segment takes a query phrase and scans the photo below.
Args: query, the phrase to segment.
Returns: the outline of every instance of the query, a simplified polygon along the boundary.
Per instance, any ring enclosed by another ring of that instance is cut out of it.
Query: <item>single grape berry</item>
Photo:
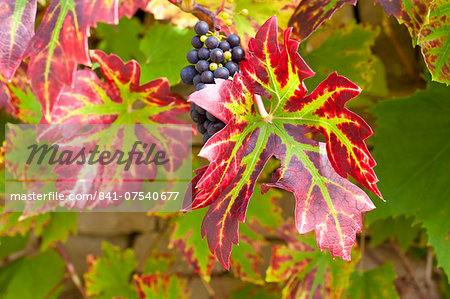
[[[199,82],[201,83],[198,83],[195,87],[196,91],[198,91],[202,89],[206,88],[206,84]]]
[[[201,41],[199,36],[195,36],[191,39],[191,43],[194,48],[199,49],[203,47],[203,42]]]
[[[203,21],[200,21],[196,23],[194,27],[194,31],[199,35],[203,35],[209,32],[209,27],[207,23]]]
[[[232,62],[227,62],[225,66],[228,70],[231,77],[232,76],[237,72],[239,71],[239,68],[237,63],[230,61]]]
[[[232,48],[240,45],[240,40],[239,36],[235,34],[232,34],[227,37],[227,41],[230,45]]]
[[[217,47],[219,43],[219,40],[214,36],[210,36],[206,39],[205,43],[206,47],[210,49],[218,48]]]
[[[209,68],[211,71],[215,71],[218,67],[218,65],[217,64],[213,62],[213,64],[212,62],[209,66]]]
[[[225,52],[226,51],[230,50],[231,48],[230,44],[226,41],[221,41],[223,42],[220,42],[218,47]]]
[[[223,67],[218,67],[214,72],[214,76],[215,78],[228,79],[229,75],[229,72],[227,68]]]
[[[198,74],[194,76],[193,81],[193,85],[196,85],[201,82],[201,78],[200,74]]]
[[[196,107],[196,111],[200,114],[206,115],[204,114],[206,114],[206,110],[201,107],[197,105]]]
[[[203,136],[203,143],[206,143],[209,139],[210,137],[208,133],[206,132]]]
[[[211,122],[209,119],[206,119],[203,123],[203,125],[205,129],[206,131],[208,127]]]
[[[194,66],[190,65],[183,68],[180,73],[181,78],[184,83],[189,85],[193,85],[193,79],[197,73],[197,72]]]
[[[196,64],[197,63],[199,59],[198,54],[198,50],[196,49],[192,49],[194,50],[190,50],[187,54],[187,58],[188,62],[192,64]]]
[[[204,71],[201,75],[201,79],[203,83],[207,84],[210,83],[214,83],[214,74],[210,71]]]
[[[195,111],[196,104],[195,103],[191,103],[190,108],[190,110],[191,114],[194,109]]]
[[[224,60],[227,61],[231,61],[232,59],[232,53],[230,51],[226,51],[225,53],[224,51]]]
[[[243,60],[245,56],[245,52],[241,47],[237,46],[238,47],[234,47],[232,53],[232,60],[235,62],[239,62]]]
[[[200,73],[201,73],[208,70],[209,68],[209,63],[205,60],[202,60],[198,61],[195,67],[196,70]]]
[[[213,122],[217,121],[217,118],[213,115],[207,111],[206,110],[206,115],[207,119],[211,122]]]
[[[207,129],[204,128],[204,123],[198,123],[197,126],[198,131],[202,134],[203,134],[208,131],[207,130]]]
[[[197,111],[195,110],[194,109],[191,113],[191,118],[194,122],[198,122],[199,118],[199,115]]]
[[[198,56],[200,60],[206,60],[210,58],[210,50],[206,48],[202,48],[198,50]]]
[[[213,49],[210,54],[210,59],[214,62],[219,63],[223,61],[224,59],[224,53],[221,49],[217,48],[215,49]]]
[[[210,123],[207,130],[208,130],[208,134],[212,136],[213,135],[218,132],[225,127],[225,124],[222,122],[213,122],[211,123]]]

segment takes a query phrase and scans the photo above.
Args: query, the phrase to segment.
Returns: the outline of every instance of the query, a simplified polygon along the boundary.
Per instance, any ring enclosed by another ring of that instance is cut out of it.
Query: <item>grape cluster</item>
[[[240,46],[240,40],[239,36],[235,34],[231,34],[227,37],[221,35],[217,32],[211,32],[207,23],[201,20],[193,27],[197,35],[192,38],[191,43],[194,48],[187,53],[187,59],[190,64],[182,69],[180,74],[183,82],[190,85],[194,85],[197,91],[206,87],[206,84],[213,84],[215,78],[232,80],[235,73],[239,72],[239,64],[245,57],[245,51]],[[192,120],[197,123],[197,129],[203,136],[204,144],[213,135],[225,127],[225,124],[208,112],[193,103],[190,108]]]

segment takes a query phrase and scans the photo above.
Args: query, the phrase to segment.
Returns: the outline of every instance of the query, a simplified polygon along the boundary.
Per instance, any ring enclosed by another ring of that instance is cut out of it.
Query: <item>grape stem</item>
[[[198,4],[195,0],[169,0],[169,2],[175,5],[184,11],[192,14],[198,18],[199,19],[207,22],[211,29],[212,28],[213,28],[218,31],[220,30],[220,27],[216,18],[216,14],[203,6]]]
[[[269,123],[271,123],[271,119],[269,114],[267,112],[265,108],[264,104],[260,95],[256,94],[254,94],[254,101],[255,101],[259,112],[262,117],[262,118],[266,119]]]

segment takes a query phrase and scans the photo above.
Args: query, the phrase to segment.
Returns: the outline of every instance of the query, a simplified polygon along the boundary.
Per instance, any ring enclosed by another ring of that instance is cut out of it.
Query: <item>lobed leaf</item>
[[[299,41],[303,41],[313,33],[326,19],[330,19],[336,10],[340,8],[346,3],[356,5],[357,0],[302,0],[289,20],[289,26],[294,26],[294,33],[299,37]]]
[[[52,0],[34,36],[28,45],[24,57],[30,57],[27,73],[33,90],[42,105],[42,111],[47,121],[51,121],[51,114],[55,102],[62,88],[66,85],[71,85],[74,73],[78,63],[90,65],[87,41],[90,27],[95,26],[97,22],[118,23],[117,0],[97,0],[93,1],[79,0]]]
[[[99,79],[93,70],[86,69],[77,71],[75,76],[74,87],[65,87],[59,96],[51,115],[52,123],[75,124],[79,123],[86,124],[179,124],[178,115],[189,109],[187,103],[179,96],[170,92],[168,81],[160,78],[142,85],[139,83],[140,75],[140,67],[135,60],[125,63],[115,55],[107,55],[100,51],[96,50],[91,52],[92,61],[99,63],[101,72],[105,76],[106,82]],[[107,134],[95,129],[85,133],[67,137],[57,141],[61,149],[84,147],[91,150],[96,143],[101,148],[107,145],[121,146],[121,150],[128,152],[136,140],[148,143],[153,143],[166,149],[168,156],[173,157],[167,165],[159,170],[175,171],[179,169],[186,156],[173,154],[184,149],[187,154],[189,144],[185,142],[192,135],[192,130],[185,128],[162,127],[156,132],[151,132],[144,127],[139,126],[134,129],[122,126],[105,126],[105,130],[109,130]],[[132,169],[125,174],[120,171],[126,165],[102,165],[98,162],[94,167],[90,165],[71,166],[70,171],[65,167],[56,167],[54,171],[62,182],[57,187],[60,192],[79,193],[81,189],[86,194],[93,193],[102,185],[102,191],[120,192],[130,188],[130,180],[142,185],[142,178],[151,179],[157,174],[157,166],[152,163],[148,165],[132,165]],[[78,208],[98,208],[109,201],[95,201],[85,202],[76,202]],[[54,127],[48,132],[42,132],[38,138],[52,140]],[[101,183],[100,179],[109,180],[116,179],[118,184]],[[74,176],[79,181],[74,181]]]
[[[133,249],[128,249],[122,252],[119,248],[105,242],[102,245],[102,257],[98,258],[91,255],[87,255],[87,261],[90,269],[84,275],[86,286],[86,294],[89,296],[94,296],[97,298],[111,298],[116,297],[133,298],[137,298],[137,293],[130,281],[130,277],[137,265],[135,255]]]
[[[297,298],[300,296],[312,298],[340,297],[349,284],[350,277],[354,269],[359,256],[351,262],[337,261],[333,260],[328,254],[324,254],[317,250],[312,239],[308,237],[299,237],[297,233],[292,229],[292,225],[288,220],[280,226],[277,232],[286,243],[285,245],[275,245],[272,249],[272,255],[270,263],[266,273],[266,282],[280,282],[283,286],[282,294],[283,298]]]
[[[380,4],[384,9],[387,15],[391,15],[395,16],[400,24],[405,24],[413,38],[416,38],[420,31],[427,18],[428,8],[431,1],[423,0],[374,0],[375,2]]]
[[[210,276],[213,270],[215,263],[215,259],[208,249],[198,229],[201,227],[202,220],[206,212],[201,210],[197,210],[195,211],[191,211],[182,216],[176,218],[175,221],[169,243],[169,248],[176,248],[182,255],[194,271],[206,281],[210,281]]]
[[[298,43],[289,39],[290,29],[284,32],[285,41],[283,51],[278,46],[276,17],[266,22],[248,45],[252,55],[241,64],[243,75],[235,75],[233,82],[216,79],[216,84],[192,94],[189,99],[226,123],[226,127],[211,138],[202,149],[199,155],[210,161],[209,167],[200,169],[192,183],[194,194],[192,201],[185,198],[184,209],[193,209],[210,206],[202,224],[202,235],[207,237],[210,249],[224,266],[228,269],[231,246],[238,243],[238,223],[244,221],[249,200],[253,193],[256,181],[268,160],[274,155],[283,164],[273,176],[272,183],[263,185],[262,190],[266,193],[269,187],[279,187],[293,192],[296,198],[296,227],[301,234],[315,229],[320,250],[328,247],[331,254],[349,260],[351,247],[355,244],[355,234],[361,230],[361,213],[373,209],[373,205],[365,193],[345,179],[350,174],[379,196],[379,192],[375,184],[377,180],[372,169],[375,163],[363,142],[371,134],[371,130],[361,118],[344,108],[344,103],[359,93],[359,88],[348,80],[333,73],[308,96],[302,80],[314,74],[297,52]],[[271,108],[268,116],[262,116],[257,113],[254,100],[259,94],[270,99]],[[326,145],[305,137],[313,131],[321,131],[327,139]]]
[[[450,9],[450,4],[448,1],[438,0],[434,0],[430,5],[429,9],[428,22],[422,27],[418,37],[418,44],[420,44],[422,53],[424,57],[425,61],[434,81],[444,83],[450,86],[450,17],[448,12]]]
[[[8,80],[11,80],[16,70],[19,66],[22,60],[25,51],[34,34],[34,30],[37,2],[36,0],[26,1],[28,0],[8,0],[3,2],[2,0],[0,12],[0,29],[2,33],[0,40],[0,71],[2,76]]]

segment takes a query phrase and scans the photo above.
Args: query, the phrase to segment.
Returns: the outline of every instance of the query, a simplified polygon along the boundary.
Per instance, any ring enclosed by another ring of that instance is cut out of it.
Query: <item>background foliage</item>
[[[224,271],[201,238],[200,229],[206,209],[195,210],[185,215],[175,214],[146,215],[154,224],[150,240],[137,244],[135,231],[129,230],[129,241],[117,247],[113,239],[100,235],[106,241],[91,254],[76,257],[70,249],[83,239],[73,239],[83,226],[83,217],[74,213],[43,213],[35,215],[3,212],[0,216],[0,298],[114,297],[135,298],[221,297],[240,298],[247,296],[262,298],[296,297],[391,298],[403,297],[436,298],[448,296],[450,206],[449,202],[450,108],[449,2],[444,0],[422,1],[349,0],[257,1],[251,0],[215,1],[114,0],[14,1],[2,0],[1,4],[0,81],[0,102],[3,123],[90,122],[162,122],[158,116],[170,102],[174,108],[169,122],[178,122],[180,117],[187,120],[187,105],[184,100],[194,89],[180,83],[179,72],[185,66],[196,17],[205,18],[203,7],[216,13],[218,22],[225,31],[239,33],[245,45],[266,20],[276,14],[280,28],[293,27],[293,39],[301,41],[299,52],[317,75],[304,81],[310,92],[334,70],[358,84],[364,90],[358,97],[348,102],[346,106],[366,118],[376,133],[367,142],[378,165],[375,170],[380,181],[379,188],[386,202],[372,196],[376,209],[365,214],[363,231],[358,237],[358,246],[352,249],[352,262],[332,258],[328,250],[319,251],[313,234],[298,235],[292,218],[294,202],[290,194],[274,190],[262,196],[257,190],[252,196],[245,222],[239,226],[240,243],[232,249],[230,272]],[[75,100],[88,93],[94,87],[106,92],[110,105],[91,98],[86,102]],[[143,98],[146,109],[127,114],[125,105]],[[256,185],[266,182],[278,164],[270,160]],[[127,64],[140,67],[140,73],[122,76]],[[0,159],[0,180],[4,180],[5,164],[3,150]],[[196,169],[207,162],[193,157]],[[4,182],[0,183],[0,192],[4,194]],[[80,272],[79,264],[84,264],[85,273]],[[109,217],[127,217],[112,213]],[[120,89],[118,96],[110,91]],[[201,143],[197,138],[195,152]]]

